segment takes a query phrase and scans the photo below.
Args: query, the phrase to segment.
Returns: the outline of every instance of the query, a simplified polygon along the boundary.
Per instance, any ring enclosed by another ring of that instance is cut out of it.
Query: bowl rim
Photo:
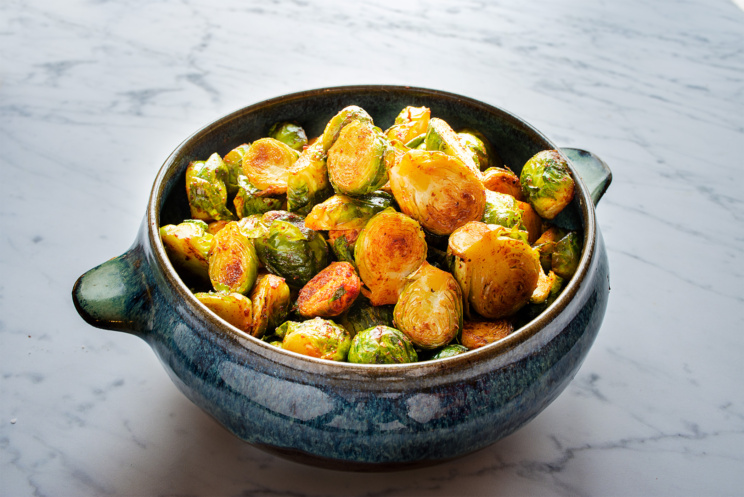
[[[157,174],[152,187],[147,209],[148,238],[154,258],[166,280],[189,311],[207,323],[207,327],[212,331],[226,334],[251,351],[271,360],[301,370],[311,369],[322,374],[336,375],[361,374],[366,377],[371,374],[379,378],[397,378],[403,375],[423,375],[444,370],[459,370],[506,353],[515,349],[539,334],[568,307],[576,295],[589,270],[596,249],[596,224],[594,208],[589,191],[571,162],[567,160],[576,185],[578,206],[585,234],[580,262],[575,273],[557,299],[538,316],[503,339],[485,346],[448,358],[401,364],[360,364],[319,359],[280,349],[249,334],[228,323],[201,304],[181,279],[167,256],[159,233],[161,208],[165,187],[175,175],[174,170],[183,151],[214,130],[261,108],[302,100],[321,94],[346,94],[356,92],[406,92],[463,102],[491,113],[500,114],[560,151],[554,143],[525,120],[502,108],[465,96],[445,91],[411,86],[387,85],[353,85],[319,88],[282,95],[254,103],[231,112],[201,127],[180,143],[166,159]]]

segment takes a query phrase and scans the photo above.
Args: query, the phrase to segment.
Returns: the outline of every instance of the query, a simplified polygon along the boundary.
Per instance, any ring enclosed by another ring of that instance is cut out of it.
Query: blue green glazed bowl
[[[454,128],[472,127],[484,133],[510,168],[518,173],[525,161],[540,150],[559,148],[526,122],[505,111],[470,98],[434,90],[394,86],[355,86],[313,90],[275,98],[247,107],[211,123],[188,138],[168,157],[155,179],[144,220],[135,243],[126,253],[87,272],[73,286],[73,300],[80,315],[92,326],[131,333],[147,341],[177,386],[186,396],[242,440],[270,452],[300,462],[342,470],[380,471],[435,464],[485,448],[526,424],[556,398],[574,376],[598,333],[606,308],[609,291],[608,260],[593,209],[612,178],[604,162],[587,152],[575,149],[561,149],[570,160],[574,177],[580,179],[573,204],[560,216],[559,223],[584,229],[583,253],[578,269],[560,297],[542,314],[501,341],[452,358],[402,365],[362,365],[324,361],[284,351],[254,338],[223,321],[200,304],[179,277],[167,257],[158,233],[159,226],[190,218],[185,192],[185,169],[191,160],[202,160],[214,152],[223,155],[240,144],[262,137],[273,123],[284,120],[299,121],[310,136],[319,135],[330,118],[343,107],[354,104],[367,110],[380,128],[388,127],[402,107],[424,105]]]

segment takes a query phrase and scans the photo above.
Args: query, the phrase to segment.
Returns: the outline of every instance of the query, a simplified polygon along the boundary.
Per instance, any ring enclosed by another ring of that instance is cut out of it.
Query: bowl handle
[[[588,188],[595,207],[597,205],[609,186],[612,180],[612,172],[604,161],[592,153],[585,150],[573,148],[560,148],[561,152],[569,159],[585,184]]]
[[[150,315],[153,307],[149,270],[145,261],[142,247],[138,242],[129,251],[90,270],[81,276],[73,286],[72,297],[77,311],[86,322],[98,328],[128,332],[138,335],[152,330]]]

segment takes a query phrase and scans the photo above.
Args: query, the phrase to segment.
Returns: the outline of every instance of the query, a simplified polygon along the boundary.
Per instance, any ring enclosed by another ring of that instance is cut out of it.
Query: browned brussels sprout
[[[288,169],[292,166],[299,156],[298,152],[287,145],[273,138],[262,138],[252,143],[243,156],[243,172],[251,184],[260,190],[267,190],[270,195],[285,194],[287,190]]]
[[[395,304],[405,284],[405,278],[419,267],[426,259],[427,247],[423,230],[417,222],[409,217],[390,208],[374,216],[365,226],[355,244],[355,259],[359,274],[366,288],[361,291],[374,305]]]
[[[209,276],[215,290],[247,294],[255,282],[257,275],[259,261],[252,240],[246,237],[241,231],[238,223],[233,221],[227,225],[215,235],[209,254]]]
[[[537,285],[530,299],[530,304],[542,304],[548,299],[552,291],[556,285],[562,285],[562,278],[554,273],[551,269],[547,274],[541,269]],[[557,282],[560,278],[561,282]]]
[[[203,221],[195,220],[188,220],[176,225],[170,225],[162,226],[159,231],[162,241],[170,260],[176,268],[184,270],[203,279],[208,281],[208,264],[209,250],[214,236],[207,232],[207,225]]]
[[[461,338],[462,344],[470,350],[478,348],[500,340],[513,332],[513,325],[511,321],[507,319],[500,319],[493,321],[465,321]]]
[[[456,356],[466,352],[470,349],[462,345],[458,344],[449,344],[438,351],[429,359],[431,360],[442,359]]]
[[[222,221],[213,221],[209,223],[208,222],[208,226],[207,230],[210,234],[214,235],[227,225],[230,221],[224,220],[220,220]]]
[[[411,342],[407,336],[397,329],[385,326],[375,326],[375,327],[360,331],[353,339],[348,355],[348,362],[364,364],[388,364],[409,363],[418,361],[417,354]]]
[[[347,262],[351,263],[356,268],[354,257],[354,249],[360,230],[330,230],[328,233],[328,242],[335,256],[338,261]]]
[[[557,150],[544,150],[533,156],[524,166],[520,175],[520,181],[523,193],[539,215],[545,219],[552,219],[570,203],[574,195],[574,182],[571,176],[567,162]]]
[[[361,282],[353,266],[347,262],[334,262],[314,276],[300,291],[296,304],[300,315],[306,318],[315,317],[334,317],[340,315],[351,307],[360,292]]]
[[[239,293],[217,292],[201,292],[194,295],[203,304],[221,318],[242,331],[250,333],[253,322],[252,317],[252,305],[251,300]]]
[[[372,124],[373,121],[370,115],[363,109],[357,106],[348,106],[337,113],[327,124],[320,140],[323,147],[323,151],[327,153],[331,147],[337,140],[342,129],[347,125],[356,121],[360,121]]]
[[[349,310],[338,318],[338,323],[345,327],[350,333],[352,337],[361,331],[370,328],[380,325],[391,327],[393,326],[393,306],[389,305],[373,306],[367,298],[360,294]]]
[[[483,186],[489,190],[510,195],[521,201],[525,200],[519,179],[517,175],[508,169],[497,167],[491,167],[483,172]]]
[[[289,168],[287,180],[287,202],[289,211],[307,215],[316,204],[322,202],[334,193],[329,181],[325,154],[322,149],[322,145],[319,141],[303,150],[297,161]]]
[[[334,144],[328,151],[327,163],[329,179],[335,191],[342,194],[357,196],[369,194],[381,188],[388,180],[386,162],[386,156],[392,153],[389,143],[379,128],[366,121],[358,120],[350,123],[343,128]]]
[[[472,155],[448,123],[441,119],[431,117],[425,138],[426,150],[443,152],[447,155],[454,157],[462,161],[465,166],[471,170],[476,178],[481,179],[481,174],[480,169],[473,159]]]
[[[304,129],[298,124],[290,122],[277,122],[268,130],[268,137],[273,138],[284,143],[295,150],[302,152],[303,148],[308,144],[308,139]]]
[[[290,290],[284,279],[278,276],[269,273],[260,275],[257,279],[251,294],[251,299],[253,303],[253,324],[250,331],[253,337],[262,338],[266,332],[272,330],[285,321],[290,308]]]
[[[406,106],[395,119],[395,124],[390,128],[385,133],[389,140],[393,141],[397,141],[411,148],[416,147],[407,144],[416,137],[420,137],[423,142],[423,137],[427,131],[431,112],[429,108],[425,107],[418,107]]]
[[[351,338],[349,332],[344,328],[331,321],[317,317],[303,322],[288,322],[282,342],[282,348],[296,353],[322,359],[338,361],[345,361],[351,344]]]
[[[403,212],[416,220],[431,233],[442,235],[449,235],[457,228],[470,221],[480,220],[483,216],[486,200],[486,191],[477,176],[457,158],[438,152],[411,150],[390,170],[390,184],[397,202]]]
[[[238,187],[236,195],[233,201],[238,217],[241,218],[256,214],[262,214],[271,210],[279,210],[282,204],[282,200],[271,196],[273,190],[260,190],[250,183],[247,177],[241,174],[238,178]]]
[[[350,230],[363,228],[369,219],[377,213],[391,206],[394,200],[391,195],[382,191],[377,191],[361,197],[352,197],[345,195],[334,195],[323,202],[315,206],[305,219],[305,227],[316,230]]]
[[[272,211],[263,216],[263,224],[268,224],[268,232],[256,239],[256,247],[260,260],[269,271],[285,278],[288,285],[294,288],[301,288],[314,276],[329,264],[328,245],[321,234],[305,227],[302,223],[302,218],[288,213],[279,213]],[[266,220],[274,219],[269,224]],[[299,222],[294,219],[299,217]]]
[[[455,231],[450,237],[448,247],[448,255],[451,259],[451,270],[462,290],[466,311],[466,315],[470,316],[470,306],[484,318],[495,319],[512,315],[528,302],[536,286],[540,271],[539,254],[525,241],[512,237],[510,231],[503,227],[476,222],[471,222]]]
[[[248,144],[242,144],[229,152],[223,157],[223,161],[227,167],[229,172],[226,184],[229,195],[236,195],[238,188],[238,180],[239,176],[243,175],[243,157],[250,145]]]
[[[227,209],[228,193],[225,183],[229,176],[228,168],[217,153],[211,155],[207,161],[194,161],[189,164],[186,171],[186,186],[187,196],[191,212],[191,216],[195,219],[206,220],[232,220],[235,216]]]
[[[450,273],[436,268],[425,262],[417,270],[408,277],[406,285],[394,308],[394,326],[410,338],[413,344],[424,349],[435,349],[446,345],[453,340],[462,329],[463,315],[461,288]]]

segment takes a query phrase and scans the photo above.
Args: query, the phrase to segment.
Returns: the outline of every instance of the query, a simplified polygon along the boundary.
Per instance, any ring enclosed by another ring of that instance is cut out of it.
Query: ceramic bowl
[[[608,260],[593,208],[612,178],[606,166],[592,154],[576,149],[561,149],[570,160],[578,191],[572,204],[557,221],[584,230],[583,254],[577,271],[559,298],[541,315],[499,342],[452,358],[412,364],[378,366],[330,362],[286,352],[243,333],[205,309],[184,284],[168,260],[157,228],[190,217],[185,192],[185,169],[191,160],[202,160],[214,152],[223,155],[236,146],[263,137],[272,123],[291,119],[302,124],[310,137],[321,133],[329,119],[343,107],[354,104],[370,112],[378,126],[386,129],[405,105],[426,106],[456,129],[470,127],[484,132],[508,166],[518,173],[527,159],[540,150],[559,148],[533,127],[508,112],[470,98],[434,90],[394,86],[359,86],[318,89],[275,98],[247,107],[211,123],[184,141],[167,159],[155,179],[144,220],[134,245],[125,253],[83,274],[73,286],[73,300],[80,315],[92,326],[131,333],[145,340],[153,349],[176,385],[186,396],[242,440],[273,453],[300,462],[343,470],[390,470],[438,463],[482,449],[523,426],[554,400],[575,375],[600,328],[609,295]]]

